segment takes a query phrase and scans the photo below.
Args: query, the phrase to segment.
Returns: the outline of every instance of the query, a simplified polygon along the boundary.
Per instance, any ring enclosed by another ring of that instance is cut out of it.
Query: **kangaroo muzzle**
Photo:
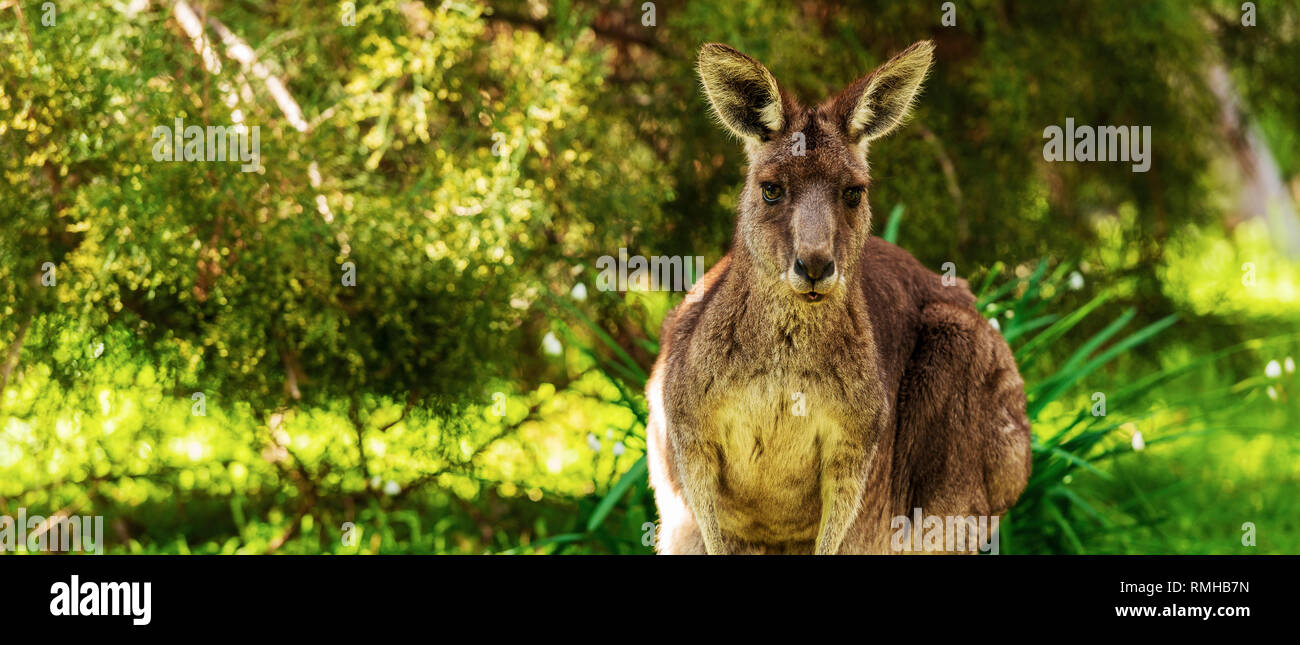
[[[834,254],[834,231],[833,211],[818,199],[809,199],[807,203],[798,205],[792,222],[794,239],[791,265],[786,273],[788,282],[793,290],[809,301],[818,301],[824,295],[832,291],[839,280]]]

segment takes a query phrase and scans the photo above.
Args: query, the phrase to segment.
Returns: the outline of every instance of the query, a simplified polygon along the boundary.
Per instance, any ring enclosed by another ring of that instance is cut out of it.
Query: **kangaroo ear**
[[[762,64],[729,46],[710,42],[701,48],[698,61],[698,69],[702,84],[716,115],[727,128],[743,140],[762,140],[783,127],[784,119],[780,91],[774,77]]]
[[[905,118],[931,65],[934,47],[932,41],[917,42],[844,90],[835,100],[835,109],[850,139],[861,143],[877,139],[893,131]]]

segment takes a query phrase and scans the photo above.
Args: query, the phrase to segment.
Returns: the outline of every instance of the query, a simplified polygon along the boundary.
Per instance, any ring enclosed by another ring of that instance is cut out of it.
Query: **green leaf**
[[[587,522],[587,531],[591,532],[601,525],[619,500],[637,482],[645,480],[648,470],[646,457],[642,456],[615,484],[600,501]]]
[[[905,209],[903,204],[899,203],[894,206],[888,217],[886,226],[881,236],[882,239],[893,244],[897,244],[901,222]]]
[[[547,292],[547,297],[553,302],[559,305],[575,317],[618,357],[622,360],[624,366],[628,372],[635,374],[640,384],[644,384],[648,377],[646,373],[634,359],[604,330],[581,311],[566,301]]]
[[[1177,314],[1172,314],[1147,326],[1122,340],[1075,370],[1059,372],[1056,378],[1049,382],[1054,383],[1046,393],[1035,397],[1028,410],[1029,415],[1032,419],[1049,402],[1053,400],[1072,385],[1121,353],[1129,350],[1147,341],[1177,321]],[[1044,383],[1035,388],[1037,392],[1048,384]]]

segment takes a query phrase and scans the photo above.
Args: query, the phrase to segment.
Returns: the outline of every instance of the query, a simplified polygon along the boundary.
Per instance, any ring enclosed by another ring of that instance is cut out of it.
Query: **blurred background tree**
[[[1140,468],[1120,459],[1076,483],[1060,472],[1052,496],[1093,494],[1092,505],[1044,508],[1023,550],[1233,550],[1231,517],[1207,520],[1204,499],[1227,451],[1239,454],[1237,480],[1265,487],[1236,502],[1258,517],[1300,517],[1280,491],[1296,482],[1293,400],[1280,382],[1300,312],[1295,200],[1300,191],[1300,108],[1292,76],[1300,59],[1300,4],[1263,2],[1249,27],[1237,2],[1082,0],[1048,3],[977,0],[953,3],[954,26],[944,26],[942,3],[727,2],[288,2],[123,0],[70,3],[0,1],[0,359],[0,514],[24,507],[110,515],[115,550],[248,552],[584,550],[643,553],[654,513],[644,487],[641,379],[654,357],[658,321],[680,294],[597,292],[594,261],[626,247],[631,254],[721,257],[730,239],[744,155],[710,120],[693,69],[702,42],[725,41],[763,61],[790,91],[818,101],[920,38],[937,42],[937,63],[910,125],[872,148],[874,230],[898,212],[899,243],[934,269],[951,260],[973,283],[1008,284],[1007,297],[1042,297],[1062,319],[1082,311],[1026,376],[1051,385],[1081,346],[1094,354],[1125,346],[1090,382],[1044,401],[1040,436],[1102,391],[1247,342],[1211,369],[1160,385],[1113,425],[1121,447],[1152,417],[1176,432],[1213,436],[1151,450]],[[1042,131],[1071,117],[1079,124],[1150,125],[1154,136],[1151,171],[1133,174],[1127,164],[1045,164]],[[261,168],[245,174],[237,163],[155,162],[153,128],[182,118],[186,124],[258,126]],[[1155,341],[1124,346],[1106,332],[1115,320],[1147,325],[1181,317]],[[1189,408],[1224,388],[1244,429],[1237,433]],[[1176,493],[1160,514],[1141,490],[1201,477],[1206,486]],[[1273,550],[1300,551],[1300,527],[1281,519]],[[989,309],[1012,334],[1016,306]],[[1057,280],[1033,280],[1040,258],[1048,258]],[[363,528],[360,542],[341,541],[344,521]],[[1258,376],[1275,356],[1281,376]],[[1247,263],[1259,288],[1242,288]]]

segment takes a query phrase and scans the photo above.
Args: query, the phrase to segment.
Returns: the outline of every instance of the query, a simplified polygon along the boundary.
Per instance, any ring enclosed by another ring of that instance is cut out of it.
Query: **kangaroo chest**
[[[829,377],[775,370],[754,378],[735,378],[724,387],[707,421],[720,452],[718,515],[722,530],[750,538],[775,542],[812,540],[818,529],[821,505],[820,484],[823,459],[826,448],[840,444],[840,434],[845,431],[846,409],[835,393],[842,390]]]

